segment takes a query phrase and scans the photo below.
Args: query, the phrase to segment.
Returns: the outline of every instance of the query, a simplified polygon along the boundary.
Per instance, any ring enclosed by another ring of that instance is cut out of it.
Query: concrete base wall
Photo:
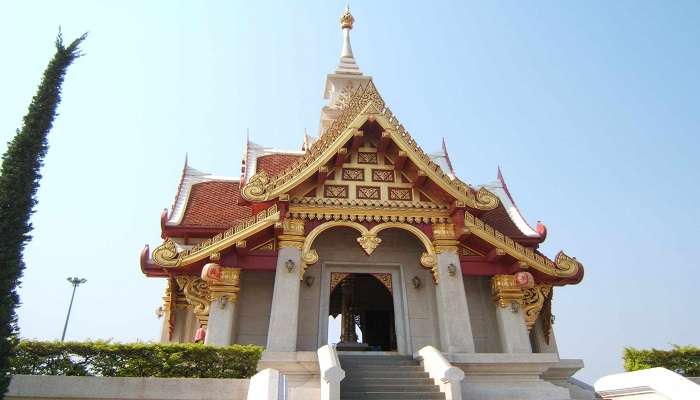
[[[248,379],[171,378],[122,378],[55,376],[40,376],[14,375],[12,379],[8,392],[5,396],[5,400],[24,400],[39,399],[44,400],[91,399],[136,400],[246,400],[249,383]]]

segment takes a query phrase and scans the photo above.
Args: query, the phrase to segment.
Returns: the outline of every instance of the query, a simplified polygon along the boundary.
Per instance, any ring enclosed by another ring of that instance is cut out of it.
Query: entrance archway
[[[333,317],[341,316],[341,325],[340,340],[337,346],[340,351],[397,351],[394,304],[391,275],[387,273],[348,273],[336,272],[331,275],[331,287],[329,303],[329,315]],[[356,336],[356,326],[360,329],[361,337]]]

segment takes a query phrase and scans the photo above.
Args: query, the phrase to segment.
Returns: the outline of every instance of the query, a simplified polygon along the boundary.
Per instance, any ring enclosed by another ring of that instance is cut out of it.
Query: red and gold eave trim
[[[523,270],[527,270],[537,277],[538,282],[545,282],[557,285],[574,284],[580,282],[583,277],[584,269],[582,263],[560,251],[553,261],[532,248],[524,246],[477,218],[468,211],[464,211],[463,220],[459,221],[458,214],[453,214],[451,218],[456,222],[457,236],[462,239],[473,235],[516,262],[505,266],[498,263],[490,263],[484,272],[503,273],[513,273]],[[287,208],[286,202],[273,205],[240,224],[197,245],[188,250],[178,252],[175,243],[169,239],[155,249],[149,257],[149,247],[145,247],[141,254],[141,269],[148,276],[168,276],[169,272],[180,271],[203,262],[213,253],[220,253],[227,249],[240,243],[247,238],[279,222],[281,213],[286,214]]]

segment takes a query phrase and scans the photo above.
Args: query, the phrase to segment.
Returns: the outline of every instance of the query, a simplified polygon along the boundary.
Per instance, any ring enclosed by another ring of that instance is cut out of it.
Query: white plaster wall
[[[407,310],[407,316],[410,348],[412,353],[429,344],[440,348],[435,305],[435,289],[430,272],[420,266],[419,259],[424,249],[418,240],[408,232],[395,229],[384,230],[379,235],[383,242],[369,257],[357,243],[356,238],[360,235],[353,229],[341,227],[328,230],[321,234],[313,246],[319,254],[319,261],[308,269],[306,273],[315,276],[314,287],[308,288],[303,284],[300,305],[298,351],[314,351],[319,347],[318,338],[320,287],[320,274],[323,263],[352,263],[354,268],[359,264],[366,264],[369,273],[373,264],[396,264],[400,265],[403,282],[393,282],[394,285],[403,285]],[[419,289],[415,289],[411,281],[415,275],[423,282]]]
[[[271,271],[242,271],[241,278],[238,306],[238,313],[235,332],[236,336],[235,343],[242,344],[254,344],[262,346],[266,346],[271,307],[275,273]]]
[[[489,277],[464,276],[464,282],[475,345],[476,353],[498,353],[502,352],[496,318],[496,312],[495,305],[491,299],[490,285],[490,281]]]
[[[245,400],[249,383],[248,379],[175,378],[136,378],[57,376],[38,376],[16,375],[12,378],[5,400],[12,400],[95,399],[130,400]]]

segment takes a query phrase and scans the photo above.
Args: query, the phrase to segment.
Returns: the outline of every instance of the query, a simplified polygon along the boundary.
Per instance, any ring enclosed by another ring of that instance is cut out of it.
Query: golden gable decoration
[[[409,159],[432,180],[458,201],[462,202],[469,208],[483,210],[491,210],[499,205],[498,197],[483,187],[477,191],[460,180],[450,178],[417,144],[385,104],[371,79],[365,86],[360,85],[354,92],[331,126],[319,137],[302,157],[280,174],[272,178],[263,171],[254,175],[243,188],[241,193],[246,200],[255,202],[266,201],[276,198],[312,175],[335,155],[337,151],[347,143],[367,119],[371,116],[380,124],[400,150],[406,152]],[[366,153],[374,155],[366,157],[377,157],[377,153]],[[362,156],[358,152],[358,162]]]

